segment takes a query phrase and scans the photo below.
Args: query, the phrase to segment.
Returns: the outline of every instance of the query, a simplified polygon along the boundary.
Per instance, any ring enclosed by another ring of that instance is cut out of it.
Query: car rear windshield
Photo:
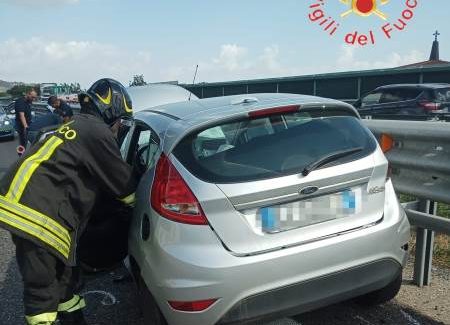
[[[436,100],[439,102],[450,102],[450,88],[444,88],[442,89],[436,90]]]
[[[174,155],[193,175],[207,182],[216,183],[233,183],[266,179],[301,173],[305,167],[333,153],[359,148],[355,153],[343,157],[323,166],[328,167],[333,164],[343,163],[362,158],[375,150],[376,146],[376,141],[367,129],[362,126],[356,117],[345,114],[324,117],[322,113],[315,111],[300,111],[292,113],[280,114],[257,118],[248,118],[213,126],[193,133],[185,137],[175,148]]]

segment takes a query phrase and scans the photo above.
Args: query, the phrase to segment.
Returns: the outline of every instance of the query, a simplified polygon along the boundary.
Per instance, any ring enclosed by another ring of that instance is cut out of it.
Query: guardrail
[[[405,204],[405,209],[411,224],[417,227],[416,257],[414,269],[414,282],[419,286],[428,285],[431,280],[431,272],[434,237],[434,231],[450,235],[450,220],[436,216],[438,202],[450,204],[450,127],[448,123],[442,122],[428,122],[380,120],[364,120],[364,124],[371,130],[385,149],[390,149],[385,153],[390,165],[391,175],[394,186],[398,193],[408,194],[418,198],[420,200]]]

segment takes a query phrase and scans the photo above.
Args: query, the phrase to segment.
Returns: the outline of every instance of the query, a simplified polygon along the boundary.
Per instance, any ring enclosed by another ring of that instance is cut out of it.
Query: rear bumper
[[[409,223],[393,192],[392,185],[387,188],[384,218],[376,225],[330,238],[254,256],[238,257],[227,251],[210,227],[202,226],[193,226],[175,223],[163,218],[151,218],[151,239],[144,241],[140,238],[141,226],[139,218],[133,219],[129,244],[130,253],[140,267],[142,277],[170,325],[205,325],[243,323],[261,318],[293,315],[380,289],[393,280],[405,264],[408,254],[402,247],[409,241]],[[169,306],[168,301],[197,301],[214,298],[219,300],[203,312],[187,313],[174,310]]]
[[[383,259],[317,278],[264,292],[245,298],[233,306],[221,319],[217,324],[241,324],[258,320],[263,317],[265,318],[277,318],[289,315],[295,315],[365,294],[386,286],[397,277],[402,270],[402,266],[396,261],[392,259]]]
[[[0,127],[0,138],[9,138],[14,136],[14,132],[15,132],[13,128],[5,128],[1,129]]]

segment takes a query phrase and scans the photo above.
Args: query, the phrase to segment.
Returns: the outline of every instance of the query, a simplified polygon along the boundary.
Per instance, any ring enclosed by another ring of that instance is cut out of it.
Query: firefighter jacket
[[[127,204],[132,204],[134,200],[135,182],[131,168],[122,158],[114,135],[105,123],[100,118],[90,115],[82,114],[77,116],[70,122],[61,126],[55,133],[35,145],[11,167],[0,182],[0,227],[4,228],[16,235],[29,240],[48,249],[68,265],[76,265],[75,255],[77,242],[86,224],[99,193],[108,193]]]

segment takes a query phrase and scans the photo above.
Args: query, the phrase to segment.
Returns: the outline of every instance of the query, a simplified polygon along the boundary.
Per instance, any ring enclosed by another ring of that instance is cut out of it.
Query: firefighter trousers
[[[79,273],[77,268],[67,266],[55,256],[51,254],[44,248],[40,247],[29,241],[13,235],[13,241],[16,246],[16,258],[23,281],[24,285],[23,299],[27,323],[31,325],[44,324],[51,324],[56,320],[58,312],[64,312],[68,313],[78,311],[86,305],[83,298],[75,294]]]

